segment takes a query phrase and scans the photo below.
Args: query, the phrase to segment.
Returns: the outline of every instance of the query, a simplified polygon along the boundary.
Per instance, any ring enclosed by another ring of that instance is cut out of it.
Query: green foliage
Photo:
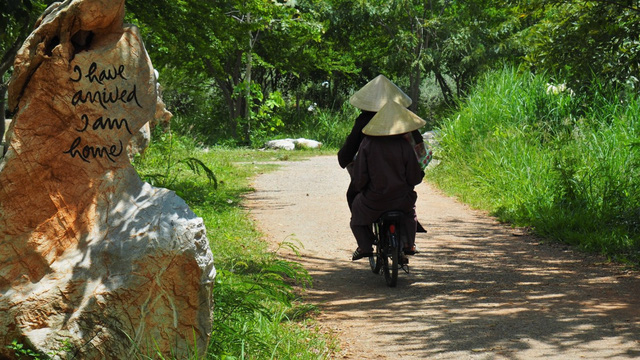
[[[2,7],[2,12],[0,12],[0,58],[4,63],[6,51],[13,46],[17,39],[20,44],[28,33],[26,32],[39,16],[46,7],[54,1],[30,0],[3,0]]]
[[[343,144],[347,135],[351,130],[356,119],[359,114],[359,110],[347,103],[344,103],[340,111],[333,111],[316,108],[311,111],[306,111],[303,117],[289,127],[285,133],[290,137],[295,138],[300,137],[311,138],[322,142],[324,147],[331,149],[339,149]]]
[[[218,273],[214,295],[216,299],[216,315],[213,340],[210,349],[214,354],[241,352],[250,358],[263,358],[267,355],[278,351],[278,344],[274,349],[274,344],[289,340],[280,338],[274,325],[283,324],[300,319],[300,314],[314,309],[294,303],[295,297],[292,284],[297,283],[304,285],[310,284],[310,279],[305,270],[298,264],[278,259],[269,258],[258,264],[241,261],[234,262],[232,268]],[[286,347],[298,346],[290,342]]]
[[[6,95],[14,58],[33,25],[42,12],[53,0],[44,1],[38,0],[3,0],[0,15],[0,134],[4,133],[5,105]],[[12,111],[15,109],[8,109]]]
[[[554,2],[546,7],[539,1],[533,2],[534,7],[530,10],[531,16],[541,19],[524,33],[523,41],[529,44],[525,60],[531,68],[543,70],[567,79],[568,83],[576,90],[589,88],[594,74],[603,82],[629,86],[637,90],[640,77],[640,8],[636,1],[621,2],[597,1],[573,1]]]
[[[199,142],[215,143],[225,131],[226,122],[219,120],[226,116],[222,100],[215,90],[210,86],[208,78],[204,75],[191,72],[181,68],[167,67],[159,70],[159,81],[162,86],[162,98],[173,115],[170,129],[179,134],[187,135]]]
[[[252,84],[252,96],[248,98],[251,105],[250,116],[245,119],[240,118],[237,122],[247,129],[247,135],[250,142],[253,145],[261,146],[265,141],[276,134],[283,129],[285,125],[282,119],[281,112],[279,110],[285,106],[285,102],[280,91],[271,92],[265,100],[263,94],[258,84]]]
[[[16,340],[13,340],[11,344],[5,347],[10,350],[14,351],[14,355],[18,358],[25,358],[37,360],[42,359],[42,355],[32,350]]]
[[[66,354],[73,350],[72,346],[68,339],[59,341],[59,348],[56,350],[48,352],[46,355],[40,353],[33,350],[28,346],[21,342],[17,340],[13,340],[11,344],[6,346],[6,348],[13,351],[16,358],[19,359],[25,359],[38,360],[45,359],[58,358],[61,356],[65,356],[66,359],[71,359],[75,358]]]
[[[199,1],[168,2],[164,1],[150,3],[135,0],[129,2],[129,20],[138,24],[143,30],[151,57],[158,68],[174,68],[197,77],[205,77],[203,84],[216,89],[209,109],[224,108],[226,113],[221,118],[215,109],[208,117],[201,117],[201,122],[210,119],[208,124],[199,124],[198,128],[225,126],[227,137],[245,144],[249,142],[250,133],[254,131],[252,113],[259,114],[274,104],[267,103],[279,95],[270,95],[278,92],[283,96],[293,82],[325,65],[322,58],[318,56],[313,44],[319,41],[322,26],[293,7],[269,0],[203,2]],[[168,91],[180,92],[182,86],[166,87]],[[171,17],[155,16],[161,13],[176,14]],[[256,91],[261,91],[260,96],[256,96]],[[264,122],[264,117],[256,120]],[[173,104],[168,101],[170,108]]]
[[[204,221],[218,272],[214,289],[215,300],[213,334],[206,359],[314,359],[329,358],[336,346],[320,332],[306,315],[315,311],[314,307],[300,301],[298,292],[310,285],[310,276],[298,263],[281,259],[276,252],[280,250],[298,251],[293,243],[281,244],[278,250],[270,252],[242,206],[243,198],[250,191],[249,180],[256,172],[266,171],[274,165],[257,165],[256,160],[274,161],[284,156],[282,152],[272,151],[235,150],[221,148],[203,149],[195,147],[189,138],[156,134],[155,138],[144,157],[137,159],[136,164],[139,173],[156,173],[165,171],[167,151],[171,147],[172,157],[197,158],[216,175],[219,185],[217,189],[210,185],[205,176],[197,176],[193,173],[180,172],[173,180],[171,189],[177,192]],[[304,156],[304,154],[287,152],[286,157]]]
[[[515,5],[495,4],[485,0],[465,1],[435,1],[395,0],[391,2],[330,0],[321,2],[304,0],[287,2],[288,6],[265,0],[254,0],[240,3],[228,1],[206,3],[190,0],[182,2],[144,2],[129,0],[128,19],[141,27],[151,56],[161,75],[169,109],[176,114],[176,130],[210,144],[228,144],[260,146],[266,140],[290,135],[299,122],[315,118],[304,111],[311,104],[325,116],[330,111],[339,111],[352,92],[380,73],[387,75],[415,99],[413,110],[435,117],[434,109],[441,109],[440,101],[452,105],[455,97],[463,95],[468,87],[483,70],[491,68],[496,59],[518,57],[511,37],[526,25]],[[433,106],[422,107],[420,90],[426,81],[436,82],[440,96],[427,95]],[[159,17],[162,13],[177,14],[169,20]],[[324,135],[311,133],[309,137],[316,139]]]
[[[303,109],[314,102],[321,111],[338,110],[353,91],[380,73],[389,76],[415,100],[413,110],[429,116],[438,116],[443,102],[453,107],[454,100],[465,96],[467,90],[483,72],[492,69],[502,60],[518,61],[523,58],[531,69],[544,71],[568,82],[576,92],[590,87],[593,73],[605,83],[612,82],[637,90],[639,77],[638,53],[640,34],[638,2],[573,1],[537,0],[524,2],[520,1],[395,0],[391,1],[302,0],[285,2],[268,0],[202,2],[194,0],[176,1],[155,1],[127,0],[127,21],[137,24],[143,33],[147,50],[160,74],[168,107],[175,115],[176,131],[210,144],[256,144],[287,133],[294,122],[309,118]],[[0,14],[0,45],[4,54],[12,58],[9,50],[33,23],[49,1],[8,0],[6,11]],[[420,94],[426,84],[439,87],[440,95]],[[421,100],[429,101],[429,108]]]
[[[640,135],[640,104],[635,96],[629,94],[623,102],[615,90],[597,86],[588,92],[599,94],[592,98],[575,94],[569,89],[556,93],[550,90],[545,75],[531,75],[506,68],[486,76],[457,113],[442,123],[442,148],[438,154],[443,163],[428,175],[441,186],[458,195],[464,200],[490,210],[501,219],[519,225],[532,227],[540,234],[612,256],[637,258],[640,247],[640,176],[638,139]]]
[[[178,164],[186,164],[192,172],[200,176],[201,172],[205,173],[210,185],[213,183],[214,189],[217,189],[218,185],[217,179],[214,173],[200,160],[196,158],[192,157],[187,157],[189,158],[182,159],[178,161]]]
[[[152,143],[150,151],[153,154],[147,162],[146,155],[138,156],[136,161],[145,164],[145,166],[139,166],[139,170],[160,170],[162,172],[140,173],[141,178],[153,185],[157,186],[170,188],[174,187],[179,178],[183,181],[182,187],[188,184],[195,187],[198,182],[197,176],[204,174],[208,180],[208,184],[213,186],[216,190],[218,186],[218,181],[216,176],[212,170],[201,160],[191,155],[196,151],[195,147],[188,142],[183,138],[178,138],[176,142],[171,132],[163,133],[158,133],[156,137],[159,141]],[[194,176],[186,177],[184,172],[187,168]],[[184,190],[188,192],[188,188],[178,191],[179,196]]]

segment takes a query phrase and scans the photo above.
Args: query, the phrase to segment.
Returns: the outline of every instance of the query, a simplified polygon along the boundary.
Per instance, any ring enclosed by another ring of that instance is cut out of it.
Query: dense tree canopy
[[[533,68],[546,70],[568,80],[576,87],[587,86],[594,74],[604,83],[614,83],[636,87],[639,79],[640,47],[640,9],[638,1],[579,1],[573,0],[540,5],[541,7],[531,9],[532,13],[538,13],[541,18],[537,24],[529,29],[523,37],[527,50],[526,62]]]
[[[210,131],[205,137],[215,140],[219,131],[241,143],[246,142],[258,131],[269,131],[282,125],[280,110],[294,108],[293,117],[309,104],[336,110],[350,93],[381,72],[390,77],[414,99],[413,110],[420,111],[421,90],[428,81],[438,86],[440,102],[453,107],[481,73],[506,61],[522,65],[535,71],[546,71],[578,88],[595,77],[629,87],[637,87],[639,77],[640,13],[638,1],[606,0],[589,1],[523,0],[329,0],[325,1],[297,0],[148,1],[127,0],[127,21],[141,27],[149,54],[160,73],[169,105],[178,117],[198,118],[199,132]],[[0,102],[4,99],[13,57],[38,16],[51,1],[35,0],[2,0],[0,19]]]

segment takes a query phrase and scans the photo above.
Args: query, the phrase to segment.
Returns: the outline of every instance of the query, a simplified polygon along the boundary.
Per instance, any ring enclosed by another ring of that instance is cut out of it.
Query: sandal
[[[411,246],[413,247],[407,247],[403,249],[403,251],[405,255],[415,255],[419,253],[418,249],[417,249],[416,245]]]
[[[352,256],[352,261],[355,261],[366,257],[370,257],[373,256],[373,252],[361,252],[363,251],[359,248],[357,248],[354,252]]]

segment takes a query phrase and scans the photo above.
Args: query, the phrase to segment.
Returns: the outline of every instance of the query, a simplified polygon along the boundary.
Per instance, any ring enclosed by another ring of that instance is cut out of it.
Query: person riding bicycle
[[[408,108],[412,103],[411,98],[407,95],[384,75],[379,75],[370,81],[358,91],[352,95],[349,101],[352,105],[362,111],[360,115],[356,118],[354,125],[344,144],[338,152],[338,161],[340,166],[347,169],[351,173],[353,163],[361,143],[364,137],[362,130],[383,106],[390,101],[394,101]],[[346,195],[349,208],[350,208],[357,193],[353,186],[350,182]]]
[[[408,240],[404,254],[411,255],[416,253],[415,244],[416,223],[415,204],[417,196],[413,188],[423,180],[424,172],[419,163],[409,138],[412,132],[424,126],[426,122],[397,102],[392,101],[386,103],[362,130],[364,137],[359,147],[352,169],[352,187],[357,193],[351,206],[351,218],[350,225],[358,246],[352,256],[353,261],[373,255],[373,239],[372,224],[385,212],[395,210],[404,211]]]

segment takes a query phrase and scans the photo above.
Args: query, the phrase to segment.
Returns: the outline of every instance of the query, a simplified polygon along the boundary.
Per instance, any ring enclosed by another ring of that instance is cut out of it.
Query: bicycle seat
[[[402,220],[405,216],[404,212],[395,210],[394,211],[390,211],[386,212],[380,217],[379,221],[388,222],[393,222]]]

